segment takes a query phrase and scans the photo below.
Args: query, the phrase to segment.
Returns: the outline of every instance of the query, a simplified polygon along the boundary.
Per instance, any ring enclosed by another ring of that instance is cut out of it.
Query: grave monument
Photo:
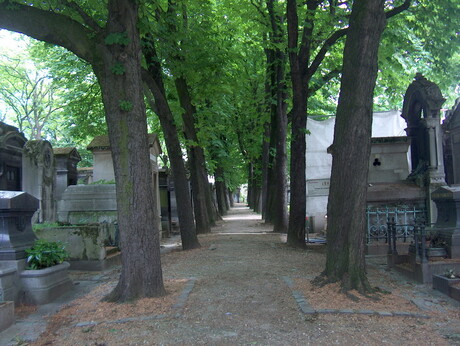
[[[28,192],[39,200],[40,206],[35,216],[34,223],[54,222],[56,218],[56,210],[55,189],[56,185],[55,166],[54,153],[51,145],[48,141],[42,140],[31,140],[26,143],[23,148],[22,165],[23,169],[22,184],[22,190]]]
[[[78,181],[78,175],[77,164],[81,161],[81,157],[76,148],[74,147],[66,147],[62,148],[55,148],[53,149],[56,166],[56,184],[55,197],[57,201],[61,198],[62,194],[67,187],[71,185],[77,185]]]
[[[25,249],[33,245],[36,238],[32,230],[31,219],[40,204],[37,199],[31,195],[25,192],[15,191],[0,191],[0,260],[17,260],[26,258]]]
[[[442,125],[443,134],[444,134],[443,140],[444,148],[444,158],[445,164],[446,180],[449,185],[460,184],[460,112],[460,98],[459,98],[452,109],[446,112],[446,117]]]
[[[440,120],[440,111],[445,99],[444,99],[438,86],[434,83],[428,80],[422,74],[417,74],[415,78],[406,91],[403,104],[402,117],[406,120],[407,126],[406,131],[411,143],[411,172],[408,178],[413,181],[419,186],[426,190],[427,212],[427,224],[433,223],[436,219],[437,214],[435,205],[431,198],[431,193],[439,187],[446,184],[445,178],[443,154],[441,125]]]
[[[22,150],[27,140],[23,134],[19,132],[17,128],[6,124],[0,121],[0,190],[15,191],[20,191],[22,187],[21,177],[22,179]]]

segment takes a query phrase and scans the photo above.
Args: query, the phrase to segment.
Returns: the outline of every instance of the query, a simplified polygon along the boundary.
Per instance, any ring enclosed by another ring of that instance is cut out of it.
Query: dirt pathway
[[[360,296],[358,303],[338,292],[338,287],[333,285],[319,289],[311,286],[309,281],[321,272],[324,266],[324,251],[312,249],[302,251],[288,248],[282,235],[270,233],[271,229],[262,223],[259,216],[239,205],[230,212],[211,234],[200,236],[201,249],[190,251],[172,251],[162,256],[164,278],[171,280],[188,279],[181,296],[175,296],[173,308],[168,308],[161,314],[113,320],[110,309],[103,311],[103,319],[91,321],[79,319],[78,303],[71,303],[72,310],[63,310],[50,325],[44,336],[37,341],[36,345],[215,345],[306,345],[355,344],[378,345],[382,344],[445,345],[460,344],[460,309],[457,303],[432,291],[429,287],[413,283],[385,269],[384,260],[376,258],[369,260],[368,271],[373,285],[392,292],[375,300]],[[317,313],[305,313],[305,308],[314,309]],[[116,273],[105,275],[116,281]],[[159,300],[158,305],[167,304]]]

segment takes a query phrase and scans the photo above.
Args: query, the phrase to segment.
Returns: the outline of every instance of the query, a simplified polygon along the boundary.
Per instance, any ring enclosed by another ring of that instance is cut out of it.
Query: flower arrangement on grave
[[[452,269],[448,269],[445,273],[445,277],[447,277],[449,279],[453,279],[457,278],[457,277],[454,270]]]

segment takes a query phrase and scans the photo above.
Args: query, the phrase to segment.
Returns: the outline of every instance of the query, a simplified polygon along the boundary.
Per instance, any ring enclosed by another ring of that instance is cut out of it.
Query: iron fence
[[[408,238],[413,236],[413,228],[417,221],[421,219],[426,219],[426,209],[413,206],[389,206],[385,207],[368,207],[366,211],[367,221],[367,243],[378,241],[388,242],[388,224],[389,220],[394,220],[395,226],[395,239],[400,239],[405,242]]]

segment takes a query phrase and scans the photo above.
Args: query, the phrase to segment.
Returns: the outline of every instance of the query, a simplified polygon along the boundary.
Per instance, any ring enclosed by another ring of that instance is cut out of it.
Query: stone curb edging
[[[401,317],[424,318],[428,319],[432,317],[427,315],[409,312],[399,311],[383,311],[365,310],[343,309],[314,309],[309,303],[302,293],[293,289],[294,285],[292,278],[285,276],[281,276],[282,279],[290,289],[293,297],[300,309],[303,314],[311,315],[318,314],[345,314],[343,315],[351,314],[368,315],[372,315],[386,317]]]
[[[178,298],[178,301],[171,307],[174,309],[182,309],[185,305],[190,294],[193,289],[195,284],[197,280],[197,278],[189,278],[189,280],[186,284],[183,290]]]
[[[149,315],[145,316],[122,318],[123,319],[104,321],[90,321],[80,322],[75,325],[75,327],[90,327],[102,324],[121,324],[131,322],[135,322],[153,320],[157,320],[169,318],[178,318],[182,315],[182,311],[178,311],[178,312],[170,314]],[[189,278],[186,284],[178,298],[175,304],[172,305],[172,309],[177,310],[182,310],[187,302],[189,296],[192,291],[197,280],[197,278]]]

